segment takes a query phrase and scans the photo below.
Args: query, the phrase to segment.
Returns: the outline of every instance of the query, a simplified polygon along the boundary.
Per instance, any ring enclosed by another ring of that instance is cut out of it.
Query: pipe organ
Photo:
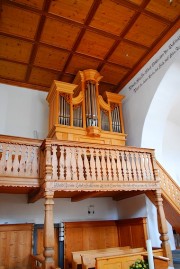
[[[103,96],[99,95],[99,82],[102,77],[97,70],[87,69],[89,70],[79,71],[72,84],[59,81],[54,81],[47,97],[47,101],[49,102],[49,132],[48,137],[53,138],[71,141],[76,141],[117,145],[125,145],[126,134],[124,132],[124,127],[122,113],[122,100],[124,96],[106,91]]]

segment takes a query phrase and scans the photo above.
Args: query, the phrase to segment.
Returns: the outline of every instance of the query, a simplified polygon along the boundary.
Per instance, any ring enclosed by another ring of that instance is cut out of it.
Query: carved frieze
[[[46,181],[46,188],[53,191],[122,191],[143,190],[155,190],[159,188],[159,183],[157,182],[145,182],[147,183],[141,182],[126,182],[128,183],[120,182],[106,182],[108,181],[102,182],[96,182],[90,181],[92,182],[72,181]]]

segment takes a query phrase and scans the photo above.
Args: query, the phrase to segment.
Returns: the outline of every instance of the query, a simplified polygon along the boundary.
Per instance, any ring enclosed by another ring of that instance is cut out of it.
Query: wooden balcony
[[[72,201],[78,201],[90,197],[97,197],[104,196],[117,197],[122,194],[125,199],[124,193],[130,195],[135,192],[137,194],[161,188],[163,196],[169,204],[173,204],[176,211],[179,215],[180,209],[180,192],[178,186],[159,163],[154,159],[154,150],[133,147],[93,144],[71,141],[63,141],[48,139],[43,141],[39,140],[21,138],[9,136],[0,136],[0,191],[10,193],[25,193],[29,194],[29,202],[33,202],[42,197],[43,197],[45,188],[54,192],[54,197],[71,197]]]
[[[159,182],[155,176],[154,156],[154,151],[149,149],[141,149],[139,148],[111,146],[82,143],[70,142],[47,139],[43,141],[1,136],[0,139],[0,183],[1,187],[17,187],[36,188],[45,183],[54,191],[102,191],[135,190],[157,189]]]
[[[135,190],[138,190],[156,189],[159,183],[154,174],[153,150],[147,149],[140,149],[129,147],[122,147],[106,145],[92,144],[72,142],[60,141],[48,139],[42,143],[41,149],[43,153],[42,156],[52,155],[47,165],[47,158],[42,160],[40,165],[44,166],[43,172],[48,165],[52,170],[51,172],[41,175],[42,178],[46,178],[46,184],[55,191],[102,191]]]

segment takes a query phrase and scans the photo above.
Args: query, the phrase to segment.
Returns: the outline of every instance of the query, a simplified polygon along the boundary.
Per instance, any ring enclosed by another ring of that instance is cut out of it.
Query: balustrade
[[[39,152],[40,142],[29,140],[19,140],[11,138],[7,141],[7,139],[0,138],[0,176],[4,178],[10,177],[17,178],[28,178],[39,179]]]
[[[154,175],[152,161],[153,150],[140,149],[124,147],[107,147],[96,145],[90,146],[87,144],[80,143],[82,144],[72,143],[68,142],[67,146],[64,141],[55,143],[52,140],[52,180],[62,180],[97,181],[104,181],[102,180],[111,181],[151,181],[155,180]]]

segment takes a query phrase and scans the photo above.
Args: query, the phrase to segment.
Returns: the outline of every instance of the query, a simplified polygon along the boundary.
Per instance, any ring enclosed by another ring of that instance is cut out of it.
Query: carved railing
[[[180,189],[179,187],[167,172],[160,164],[157,160],[157,167],[159,171],[159,174],[162,191],[163,193],[166,197],[166,199],[168,199],[170,203],[174,205],[179,213],[180,215]]]
[[[15,184],[19,182],[22,177],[25,185],[33,184],[37,185],[39,178],[39,169],[40,147],[41,141],[30,139],[17,138],[8,136],[0,136],[0,178],[1,183],[5,185],[8,184],[7,177],[10,183],[10,179],[18,179],[14,183]],[[13,186],[13,181],[11,183]]]
[[[154,175],[154,151],[149,149],[144,149],[129,147],[124,147],[101,145],[83,143],[69,142],[61,141],[45,140],[42,149],[44,152],[44,156],[48,155],[47,148],[51,153],[51,162],[43,165],[52,165],[52,172],[48,179],[57,182],[76,182],[83,183],[106,182],[116,183],[120,182],[129,183],[127,182],[136,183],[149,183],[157,181]]]

